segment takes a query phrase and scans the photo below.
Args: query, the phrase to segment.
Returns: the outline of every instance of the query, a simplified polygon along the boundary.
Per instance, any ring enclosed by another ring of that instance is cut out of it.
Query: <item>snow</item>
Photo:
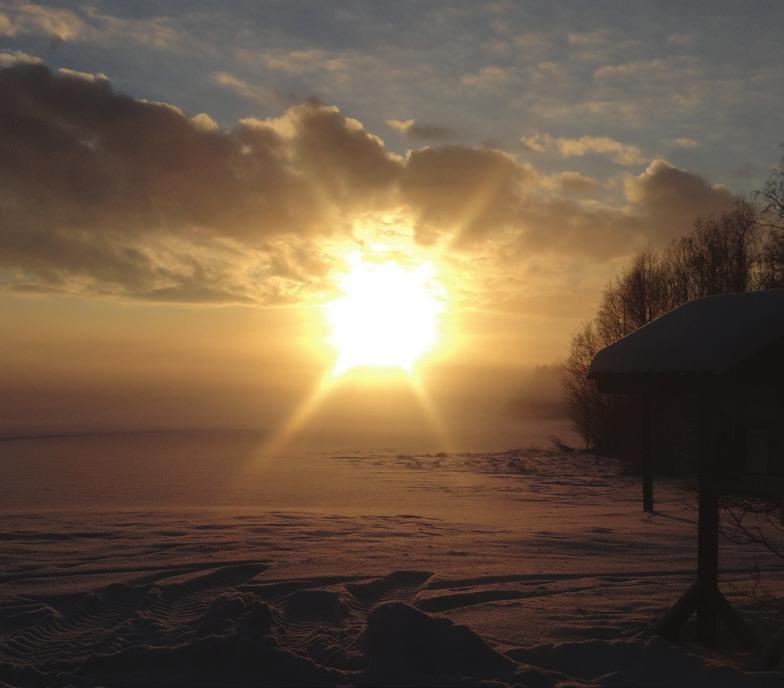
[[[624,374],[681,374],[686,373],[720,375],[777,342],[784,342],[784,288],[765,291],[716,295],[693,300],[665,314],[598,352],[590,365],[588,377],[594,379],[605,375]]]
[[[675,483],[657,483],[657,514],[641,512],[639,483],[609,459],[535,448],[488,454],[433,454],[386,451],[286,456],[268,467],[250,451],[212,449],[223,461],[200,459],[201,439],[155,439],[133,445],[134,468],[98,490],[85,476],[107,476],[121,449],[105,439],[89,438],[69,443],[68,457],[55,451],[53,441],[3,444],[1,497],[14,493],[13,510],[4,497],[0,540],[0,686],[416,685],[573,686],[782,686],[782,671],[760,671],[752,656],[739,653],[727,640],[719,653],[707,653],[686,637],[682,647],[644,633],[694,580],[696,517],[692,496]],[[769,638],[776,627],[752,596],[751,572],[758,565],[768,588],[782,592],[782,565],[754,548],[723,544],[721,590]],[[190,456],[190,467],[171,454]],[[154,478],[156,491],[141,489]]]

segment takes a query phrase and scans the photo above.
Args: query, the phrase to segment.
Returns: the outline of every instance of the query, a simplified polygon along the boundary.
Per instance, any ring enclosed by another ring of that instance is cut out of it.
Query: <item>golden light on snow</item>
[[[330,331],[329,342],[338,352],[333,374],[338,375],[359,367],[394,367],[410,372],[418,360],[438,344],[439,315],[443,309],[443,290],[434,278],[432,262],[424,262],[412,267],[404,266],[394,261],[376,262],[365,261],[357,254],[348,259],[349,271],[337,280],[341,295],[325,307]]]

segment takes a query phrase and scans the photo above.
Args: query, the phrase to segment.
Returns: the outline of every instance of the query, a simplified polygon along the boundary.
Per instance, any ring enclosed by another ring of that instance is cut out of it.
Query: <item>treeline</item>
[[[721,215],[698,218],[689,234],[674,240],[664,250],[646,249],[637,254],[605,291],[596,317],[575,334],[566,368],[566,400],[569,416],[588,448],[595,452],[620,457],[634,457],[638,454],[639,416],[635,400],[619,396],[601,394],[586,376],[588,367],[596,352],[662,314],[693,299],[708,295],[784,287],[784,157],[757,195],[758,202],[754,204],[738,198],[729,211]],[[683,397],[653,410],[657,430],[654,449],[659,457],[669,461],[671,470],[683,469],[693,454],[695,411],[694,401]]]

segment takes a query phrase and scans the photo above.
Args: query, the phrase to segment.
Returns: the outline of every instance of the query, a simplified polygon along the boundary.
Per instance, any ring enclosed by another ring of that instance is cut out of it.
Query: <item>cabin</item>
[[[643,483],[643,509],[654,512],[653,485],[656,457],[652,455],[652,404],[679,395],[693,395],[699,402],[699,457],[698,562],[697,581],[661,622],[659,632],[672,637],[696,609],[698,635],[708,645],[716,642],[718,616],[750,645],[756,640],[718,588],[718,551],[719,497],[723,494],[784,495],[784,288],[764,291],[715,295],[697,299],[672,310],[596,353],[587,373],[602,393],[638,396],[642,400],[640,423]]]

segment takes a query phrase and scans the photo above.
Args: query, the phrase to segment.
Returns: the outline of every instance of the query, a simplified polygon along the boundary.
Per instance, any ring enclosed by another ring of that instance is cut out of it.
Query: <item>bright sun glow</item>
[[[330,341],[339,354],[333,372],[337,375],[359,366],[395,367],[410,371],[416,362],[436,344],[438,332],[438,316],[442,308],[442,291],[434,281],[432,263],[423,263],[411,270],[391,261],[381,263],[363,262],[359,257],[350,261],[351,271],[339,280],[341,296],[326,307],[331,332]]]

